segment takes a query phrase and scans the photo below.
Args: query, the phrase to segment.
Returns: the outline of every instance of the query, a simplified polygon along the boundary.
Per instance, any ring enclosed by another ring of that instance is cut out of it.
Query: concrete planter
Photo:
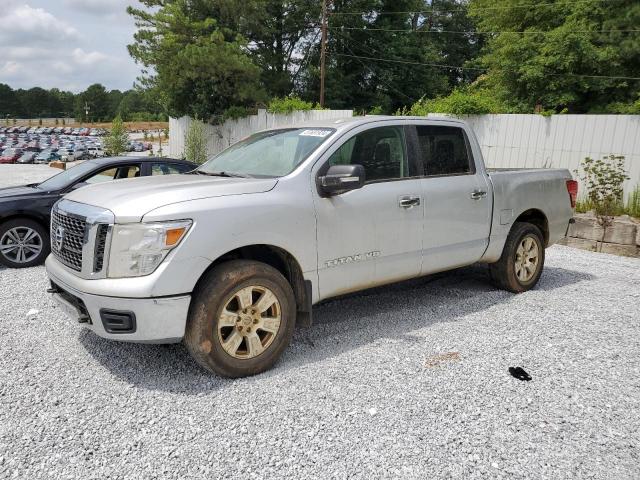
[[[640,256],[640,222],[626,215],[615,218],[612,225],[607,228],[603,240],[603,228],[599,224],[595,215],[591,213],[574,215],[575,223],[571,224],[564,244],[584,249],[635,257]]]

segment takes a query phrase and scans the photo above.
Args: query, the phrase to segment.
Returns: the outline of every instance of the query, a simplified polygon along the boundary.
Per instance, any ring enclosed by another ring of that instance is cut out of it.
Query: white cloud
[[[77,11],[87,14],[97,15],[112,14],[112,15],[123,14],[126,12],[126,7],[133,2],[126,0],[64,0],[65,5]]]
[[[58,19],[50,13],[41,8],[34,8],[26,4],[22,5],[17,5],[10,3],[8,8],[0,10],[0,42],[4,47],[19,46],[26,40],[30,43],[34,43],[43,41],[50,42],[71,41],[78,40],[80,36],[77,30],[65,22]]]
[[[49,2],[34,7],[16,0],[0,0],[0,43],[2,47],[0,57],[0,83],[7,83],[14,88],[29,88],[36,86],[47,88],[55,87],[75,91],[83,90],[92,83],[101,83],[110,88],[130,89],[134,81],[140,70],[129,57],[125,46],[130,37],[131,27],[128,23],[114,20],[108,21],[103,17],[78,16],[72,7],[65,8],[63,4],[75,2],[71,0],[64,2]],[[82,0],[84,4],[102,4],[109,17],[108,9],[123,8],[126,2],[122,0],[102,0],[94,2]],[[52,3],[56,4],[56,15],[47,10]],[[30,0],[36,3],[44,0]]]

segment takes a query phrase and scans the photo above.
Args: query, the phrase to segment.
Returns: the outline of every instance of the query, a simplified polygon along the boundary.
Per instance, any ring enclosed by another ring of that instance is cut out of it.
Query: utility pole
[[[321,30],[322,28],[321,43],[321,54],[320,77],[320,98],[319,103],[321,108],[325,107],[324,106],[325,100],[325,64],[327,37],[327,25],[328,3],[329,0],[322,0],[323,3],[322,8],[322,23]]]
[[[90,123],[89,120],[88,116],[89,114],[90,108],[87,102],[85,100],[84,110],[85,108],[85,117],[88,123]]]

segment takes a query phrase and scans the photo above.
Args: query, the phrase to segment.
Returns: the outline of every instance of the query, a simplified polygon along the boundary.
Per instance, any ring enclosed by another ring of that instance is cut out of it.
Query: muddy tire
[[[489,265],[489,270],[492,281],[499,288],[515,293],[521,293],[529,290],[537,284],[542,273],[545,258],[544,241],[542,233],[538,227],[529,223],[518,222],[514,224],[506,241],[501,257],[498,262]]]
[[[255,375],[271,368],[289,344],[295,326],[296,304],[292,288],[282,274],[274,268],[264,263],[246,260],[234,260],[219,265],[206,274],[195,291],[191,303],[184,341],[188,350],[198,364],[210,371],[233,378]]]
[[[0,264],[10,268],[25,268],[42,264],[50,252],[50,240],[48,230],[38,223],[32,220],[25,218],[16,218],[0,224]]]

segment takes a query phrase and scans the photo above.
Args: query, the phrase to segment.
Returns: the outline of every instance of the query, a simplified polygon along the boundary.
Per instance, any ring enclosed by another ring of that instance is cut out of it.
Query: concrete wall
[[[206,125],[207,151],[209,155],[214,155],[240,140],[256,132],[273,127],[284,126],[306,121],[339,119],[353,116],[353,110],[319,110],[301,111],[290,114],[272,114],[264,110],[258,110],[259,114],[236,120],[230,120],[221,125]],[[169,125],[170,134],[169,143],[169,156],[175,158],[181,158],[184,152],[184,139],[191,120],[189,116],[179,118],[170,118]]]

